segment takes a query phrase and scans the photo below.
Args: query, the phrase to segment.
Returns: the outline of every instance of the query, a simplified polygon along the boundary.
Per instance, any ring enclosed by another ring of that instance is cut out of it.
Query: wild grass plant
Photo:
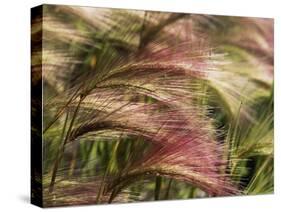
[[[167,13],[159,12],[44,5],[43,20],[34,20],[32,24],[32,37],[42,33],[42,49],[32,52],[32,71],[36,72],[42,62],[43,84],[43,197],[45,206],[111,203],[194,198],[222,196],[273,193],[273,95],[273,23],[272,19]],[[36,59],[42,54],[42,61]],[[40,21],[44,21],[41,29]]]

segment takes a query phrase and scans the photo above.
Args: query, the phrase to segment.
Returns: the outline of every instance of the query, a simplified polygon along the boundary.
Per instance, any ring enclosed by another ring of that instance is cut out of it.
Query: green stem
[[[84,98],[81,95],[80,98],[75,110],[66,135],[63,143],[62,144],[61,148],[58,150],[55,163],[52,174],[52,176],[49,188],[49,192],[52,192],[54,188],[55,181],[58,168],[60,162],[62,158],[64,152],[64,148],[66,144],[68,141],[73,125],[76,117],[78,113],[78,111],[80,107],[80,105]]]
[[[245,191],[246,194],[249,194],[253,188],[256,183],[256,182],[261,174],[271,161],[273,159],[270,157],[268,157],[259,168],[258,170],[252,178]]]
[[[108,164],[102,180],[96,200],[96,204],[99,204],[100,202],[101,196],[103,195],[105,187],[105,182],[106,178],[110,172],[111,173],[112,173],[115,165],[114,160],[116,157],[117,151],[120,141],[119,139],[115,144],[113,148],[112,156],[111,157]]]
[[[157,176],[155,180],[155,193],[154,191],[155,200],[159,200],[161,187],[162,181],[162,180],[161,176]]]
[[[63,128],[60,139],[60,146],[57,154],[56,157],[55,161],[56,161],[60,160],[59,159],[59,154],[58,154],[61,150],[62,148],[63,150],[63,139],[64,137],[67,124],[69,115],[69,114],[68,110],[66,113],[66,117],[65,119]],[[52,175],[52,178],[49,190],[51,193],[53,190],[54,178]],[[55,162],[55,164],[53,170],[57,170],[57,168],[58,164]],[[53,172],[54,174],[54,171]]]
[[[171,188],[172,183],[172,179],[170,179],[168,183],[168,186],[166,191],[165,198],[167,201],[169,199],[169,195]]]

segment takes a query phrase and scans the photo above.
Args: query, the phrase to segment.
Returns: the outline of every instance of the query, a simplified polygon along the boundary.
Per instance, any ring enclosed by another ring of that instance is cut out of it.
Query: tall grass
[[[273,193],[273,21],[268,19],[181,14],[60,6],[44,6],[43,41],[44,119],[44,202],[49,206],[98,203],[129,202],[148,200],[181,199],[214,196]],[[33,59],[40,53],[33,51]]]

